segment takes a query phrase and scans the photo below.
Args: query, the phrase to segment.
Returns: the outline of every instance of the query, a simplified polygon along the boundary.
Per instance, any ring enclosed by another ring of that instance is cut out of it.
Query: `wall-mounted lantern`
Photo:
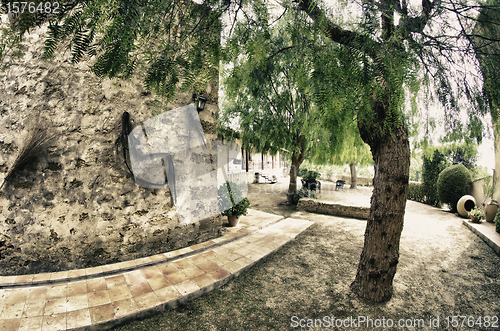
[[[206,104],[207,98],[206,98],[201,94],[199,95],[197,101],[194,93],[193,96],[193,100],[195,101],[198,113],[199,113],[204,110]]]

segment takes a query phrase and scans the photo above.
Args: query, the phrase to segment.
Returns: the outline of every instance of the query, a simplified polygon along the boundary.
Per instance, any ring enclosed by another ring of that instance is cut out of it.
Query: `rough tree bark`
[[[357,177],[355,163],[350,163],[351,180],[351,184],[350,188],[352,189],[356,189],[357,187]]]
[[[361,125],[360,132],[364,141],[370,145],[374,161],[375,174],[373,181],[374,188],[371,200],[371,206],[365,234],[365,240],[355,280],[351,285],[351,290],[366,299],[377,302],[383,302],[389,300],[393,293],[393,280],[399,260],[399,247],[400,237],[403,227],[409,176],[410,151],[407,130],[401,125],[392,129],[392,133],[387,133],[376,138],[371,135],[374,131],[369,130]]]
[[[304,142],[304,138],[300,138],[298,144],[300,147],[300,151],[294,151],[292,154],[292,160],[289,174],[290,178],[289,186],[287,198],[288,202],[291,203],[293,202],[293,198],[292,193],[297,192],[297,174],[300,166],[304,160],[306,154],[306,150]]]

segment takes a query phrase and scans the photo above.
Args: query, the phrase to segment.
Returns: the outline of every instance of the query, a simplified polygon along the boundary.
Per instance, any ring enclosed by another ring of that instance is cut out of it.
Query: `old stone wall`
[[[370,208],[368,207],[362,207],[346,205],[336,203],[329,201],[323,201],[315,199],[307,198],[301,198],[298,203],[297,207],[299,210],[316,213],[338,216],[344,217],[348,217],[366,220],[368,219]]]
[[[169,188],[150,189],[139,186],[127,169],[122,152],[117,140],[121,132],[121,117],[125,111],[131,114],[132,124],[136,126],[164,111],[152,95],[145,91],[139,78],[126,81],[100,79],[88,71],[86,64],[73,65],[68,60],[69,54],[61,54],[49,62],[39,59],[43,45],[43,37],[46,30],[42,28],[30,34],[24,44],[25,54],[21,60],[4,62],[0,77],[0,179],[9,170],[27,135],[27,129],[38,111],[44,124],[56,136],[42,155],[14,173],[0,192],[0,275],[24,274],[80,268],[127,260],[180,248],[219,236],[222,230],[222,217],[216,216],[184,226],[180,226]],[[200,118],[206,140],[216,140],[218,82],[214,82],[203,91],[209,101]],[[191,103],[191,93],[178,95],[165,109],[173,109]]]

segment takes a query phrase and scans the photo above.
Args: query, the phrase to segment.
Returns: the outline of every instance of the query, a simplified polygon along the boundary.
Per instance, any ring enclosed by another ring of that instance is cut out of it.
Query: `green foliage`
[[[497,212],[497,213],[495,217],[496,232],[500,233],[500,212]]]
[[[421,155],[414,155],[414,153],[413,152],[410,161],[410,181],[416,181],[421,182],[422,180],[422,174],[423,160]]]
[[[287,200],[293,205],[297,205],[299,200],[304,197],[308,198],[312,198],[316,199],[317,197],[315,192],[311,191],[310,191],[306,188],[302,188],[294,192],[286,192],[287,196],[292,197]]]
[[[217,81],[220,49],[220,33],[221,25],[218,19],[221,13],[216,7],[211,10],[208,6],[196,4],[188,0],[174,1],[169,0],[137,1],[120,0],[116,1],[91,0],[89,1],[60,1],[60,14],[33,20],[26,23],[24,30],[48,21],[48,36],[45,42],[44,58],[51,58],[63,47],[70,50],[72,63],[89,60],[90,68],[98,77],[109,77],[128,78],[137,73],[141,73],[144,78],[144,84],[149,91],[153,91],[168,101],[173,99],[177,91],[189,92],[193,90],[198,93],[204,89],[209,82]]]
[[[437,183],[440,174],[449,164],[444,155],[437,149],[433,153],[432,157],[429,157],[424,154],[423,159],[422,174],[423,188],[425,196],[425,203],[434,206],[440,206],[440,199],[439,199]]]
[[[484,81],[483,90],[486,102],[490,109],[492,118],[495,125],[495,135],[499,135],[499,119],[500,97],[500,56],[498,55],[500,50],[500,41],[498,37],[500,34],[500,27],[498,23],[500,20],[500,9],[498,6],[498,1],[492,0],[485,2],[489,6],[481,7],[480,14],[474,27],[474,35],[471,39],[478,60],[480,64],[480,68]]]
[[[488,176],[483,178],[483,193],[486,199],[487,198],[493,198],[494,190],[495,189],[493,179],[492,181],[492,176]],[[498,179],[499,178],[495,178],[497,182]]]
[[[227,182],[220,186],[218,190],[218,204],[219,210],[223,211],[221,214],[224,216],[238,216],[247,214],[247,210],[250,204],[248,198],[244,198],[241,190],[238,184],[231,182]]]
[[[223,81],[225,88],[221,120],[222,125],[238,122],[243,144],[247,148],[251,146],[258,152],[268,152],[272,154],[283,148],[294,153],[303,154],[312,147],[311,141],[317,133],[316,109],[313,105],[310,76],[311,66],[310,55],[295,42],[297,26],[287,21],[280,22],[271,28],[266,24],[248,29],[253,20],[247,19],[236,23],[234,35],[227,43],[224,55],[228,68],[223,74]],[[256,19],[267,22],[267,12],[262,8]],[[299,41],[309,43],[305,35]]]
[[[424,185],[420,183],[410,183],[409,186],[408,194],[407,199],[418,202],[422,202],[425,203],[427,199],[426,200],[425,188],[424,190]]]
[[[473,223],[481,223],[481,221],[484,217],[484,215],[482,211],[476,207],[474,207],[468,214],[469,217]]]
[[[299,199],[303,197],[310,198],[318,199],[317,198],[316,193],[313,191],[311,191],[306,188],[300,188],[302,189],[298,190]]]
[[[461,143],[449,143],[438,147],[430,146],[425,149],[422,158],[422,181],[424,185],[425,203],[435,206],[440,206],[439,197],[437,191],[437,182],[439,174],[447,167],[454,164],[461,164],[471,171],[473,178],[478,178],[477,176],[482,173],[480,168],[476,167],[476,163],[478,155],[477,146],[469,141]]]
[[[310,170],[304,170],[301,172],[303,180],[310,179],[315,179],[315,180],[319,178],[320,177],[320,173],[316,171]]]
[[[350,176],[350,169],[348,163],[341,166],[337,165],[316,164],[309,160],[305,160],[302,167],[299,169],[308,169],[319,172],[322,176],[322,179],[326,180],[332,176],[341,176],[343,175]],[[357,169],[357,173],[359,177],[373,178],[374,174],[374,169],[372,165],[368,165],[362,166],[360,165]]]
[[[470,171],[462,164],[458,164],[445,168],[439,175],[437,183],[437,186],[439,198],[443,203],[447,203],[452,211],[456,211],[458,200],[464,195],[469,194],[472,188],[472,179]]]

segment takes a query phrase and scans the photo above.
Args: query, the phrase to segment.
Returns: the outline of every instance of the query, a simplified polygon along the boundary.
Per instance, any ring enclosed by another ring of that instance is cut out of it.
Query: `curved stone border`
[[[500,256],[500,234],[496,232],[496,228],[494,223],[484,222],[477,224],[464,219],[462,224],[467,227],[484,241]]]
[[[363,220],[367,220],[369,215],[370,209],[369,207],[363,207],[347,205],[336,203],[330,201],[326,201],[308,198],[301,198],[298,203],[297,208],[300,210],[308,212],[324,214],[336,216],[347,217],[359,219]]]

